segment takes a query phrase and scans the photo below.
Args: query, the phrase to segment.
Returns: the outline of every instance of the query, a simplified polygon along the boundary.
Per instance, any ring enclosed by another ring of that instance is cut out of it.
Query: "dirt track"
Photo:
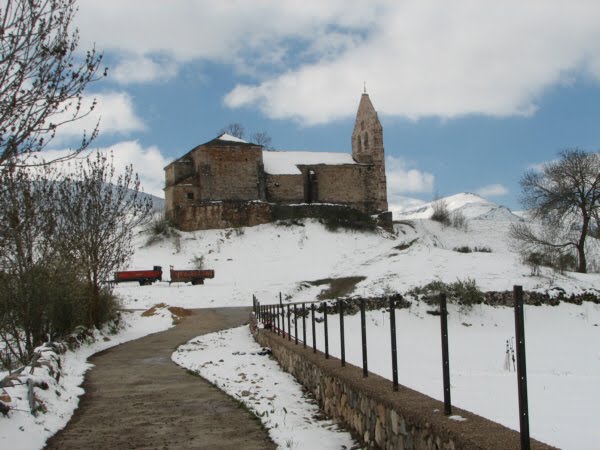
[[[201,378],[189,373],[171,361],[171,355],[177,346],[198,335],[237,326],[247,322],[250,308],[220,308],[199,310],[172,329],[117,346],[93,356],[90,360],[96,366],[87,373],[84,384],[85,393],[74,416],[65,428],[48,441],[47,449],[271,449],[276,448],[259,422],[236,402]]]

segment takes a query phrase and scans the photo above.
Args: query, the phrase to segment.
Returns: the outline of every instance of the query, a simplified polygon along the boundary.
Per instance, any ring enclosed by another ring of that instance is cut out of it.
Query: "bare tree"
[[[58,250],[56,229],[57,225],[56,207],[57,201],[55,187],[50,167],[45,167],[38,172],[17,169],[13,166],[0,172],[0,335],[5,353],[10,355],[9,360],[24,362],[36,346],[49,337],[68,333],[81,322],[77,306],[82,301],[83,287],[77,265],[60,258]]]
[[[527,224],[517,224],[512,226],[510,232],[512,237],[528,248],[537,249],[564,254],[575,248],[578,257],[577,272],[587,273],[585,244],[594,220],[598,220],[600,209],[600,152],[587,152],[576,149],[570,149],[560,153],[560,160],[544,164],[540,171],[528,171],[521,180],[523,206],[530,211],[533,219],[541,222],[541,229],[537,231]]]
[[[76,163],[74,175],[64,179],[58,184],[59,216],[58,233],[62,236],[63,254],[66,259],[72,259],[83,272],[89,291],[89,302],[87,310],[87,325],[99,326],[105,319],[102,285],[106,280],[112,279],[112,271],[123,265],[133,253],[132,244],[133,229],[149,218],[152,207],[152,200],[139,192],[140,182],[131,165],[127,166],[123,175],[116,176],[112,159],[97,152],[96,155]]]
[[[256,144],[261,145],[266,150],[273,150],[272,143],[272,139],[269,134],[265,131],[261,131],[263,132],[258,132],[253,134],[252,137],[252,142]]]
[[[239,123],[230,123],[225,127],[221,129],[219,133],[221,134],[226,133],[232,136],[236,137],[240,139],[244,139],[245,131],[245,129],[243,125]]]
[[[75,0],[7,0],[0,12],[0,165],[19,155],[43,150],[61,125],[78,120],[89,114],[95,105],[95,101],[88,110],[82,106],[83,93],[88,83],[101,77],[97,74],[102,57],[92,48],[80,59],[76,54],[79,38],[77,30],[70,30],[76,11]],[[84,131],[80,145],[72,149],[73,154],[86,148],[97,135],[98,125],[86,135]]]

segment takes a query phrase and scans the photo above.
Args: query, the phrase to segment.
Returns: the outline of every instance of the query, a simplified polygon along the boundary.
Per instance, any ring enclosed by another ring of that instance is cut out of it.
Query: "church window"
[[[365,149],[367,149],[369,144],[368,143],[368,133],[365,133],[364,136],[364,145]]]
[[[362,150],[361,137],[359,136],[361,135],[357,136],[357,146],[358,152],[361,152]]]
[[[188,200],[193,200],[194,198],[194,193],[192,192],[187,192],[186,196]]]

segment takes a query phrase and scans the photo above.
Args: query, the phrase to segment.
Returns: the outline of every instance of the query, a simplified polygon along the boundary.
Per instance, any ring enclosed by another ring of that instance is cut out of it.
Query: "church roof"
[[[314,165],[323,164],[334,165],[357,164],[353,159],[352,155],[344,153],[320,152],[296,151],[263,151],[263,159],[264,169],[266,173],[274,175],[295,174],[302,174],[297,165]]]
[[[202,146],[208,145],[213,146],[227,146],[238,145],[251,146],[255,146],[258,144],[254,144],[226,133],[223,133],[217,137],[201,145]],[[193,150],[198,147],[195,147]]]

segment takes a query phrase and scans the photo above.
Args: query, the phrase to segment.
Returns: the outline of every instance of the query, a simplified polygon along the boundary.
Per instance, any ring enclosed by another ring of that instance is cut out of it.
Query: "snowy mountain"
[[[518,216],[512,213],[508,208],[504,207],[485,199],[478,195],[470,193],[461,193],[442,198],[436,201],[444,202],[450,212],[460,212],[468,219],[491,220],[521,220]],[[427,219],[431,217],[433,213],[433,207],[434,201],[397,214],[396,217],[401,220],[420,219]]]

